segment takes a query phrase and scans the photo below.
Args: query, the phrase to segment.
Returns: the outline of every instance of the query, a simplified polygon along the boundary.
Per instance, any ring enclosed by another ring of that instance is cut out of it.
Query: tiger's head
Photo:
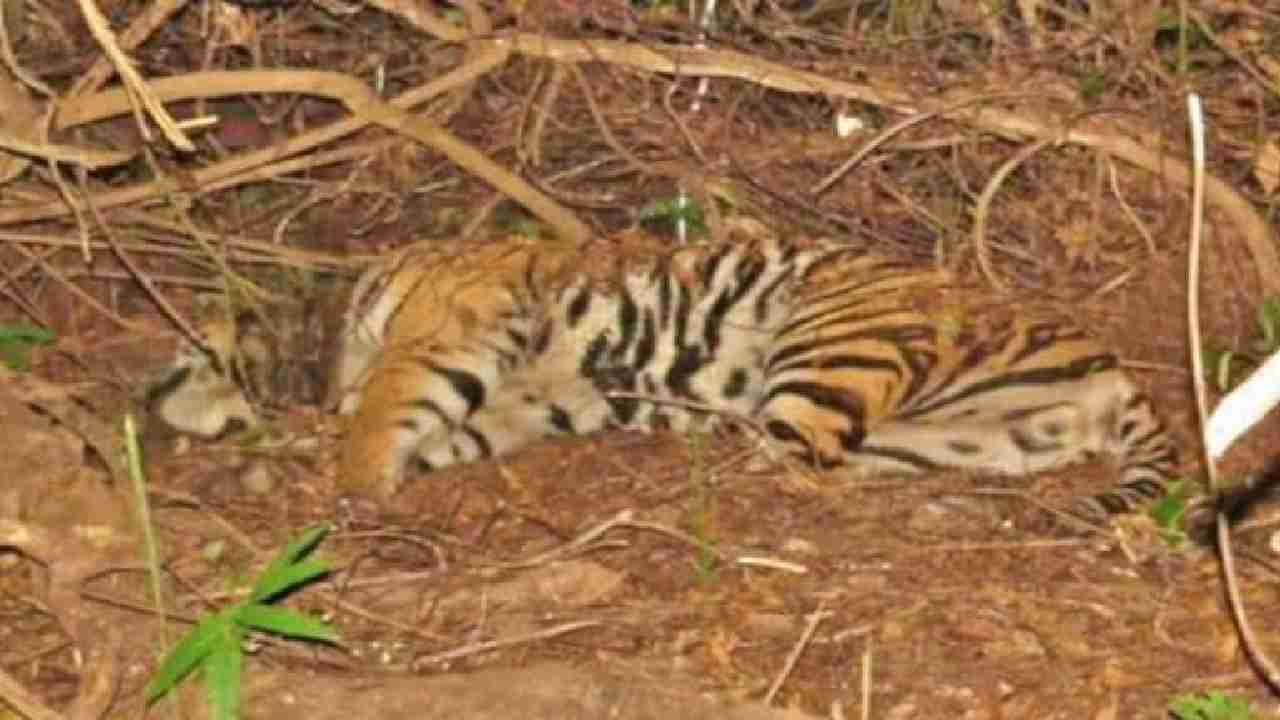
[[[262,425],[262,408],[286,402],[315,402],[323,393],[324,378],[322,357],[326,355],[323,332],[310,327],[304,314],[273,307],[269,328],[264,318],[252,312],[222,313],[197,325],[203,346],[185,340],[159,381],[152,384],[146,392],[145,405],[149,416],[168,431],[205,438],[221,438],[256,429]]]
[[[185,339],[162,379],[151,386],[146,393],[146,407],[150,416],[175,432],[207,438],[218,438],[258,427],[261,421],[250,398],[277,359],[257,324],[248,319],[225,317],[201,323],[198,327],[204,347]]]

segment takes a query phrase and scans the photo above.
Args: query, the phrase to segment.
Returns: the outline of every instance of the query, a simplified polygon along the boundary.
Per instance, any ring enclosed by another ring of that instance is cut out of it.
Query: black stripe
[[[809,402],[820,407],[837,410],[850,421],[851,426],[860,428],[864,426],[865,414],[864,400],[855,393],[834,388],[829,384],[798,380],[778,384],[770,388],[762,404],[766,405],[780,395],[796,395],[804,398]]]
[[[720,264],[732,249],[732,246],[725,246],[716,251],[708,258],[704,262],[699,275],[700,284],[704,287],[709,287],[713,279]]]
[[[937,463],[918,453],[905,449],[871,445],[865,444],[855,450],[858,454],[891,459],[914,467],[923,472],[935,470],[940,467]]]
[[[771,367],[769,372],[772,377],[780,376],[786,373],[804,371],[820,374],[824,371],[831,370],[846,370],[851,369],[893,373],[896,378],[901,379],[902,375],[902,364],[896,361],[881,358],[848,354],[850,355],[822,355],[817,363],[811,359],[800,360],[782,367]]]
[[[1082,331],[1056,322],[1044,322],[1031,325],[1024,330],[1022,334],[1024,345],[1009,361],[1009,365],[1015,365],[1019,364],[1031,356],[1066,341],[1082,339],[1086,337]]]
[[[795,267],[789,267],[781,273],[763,289],[756,299],[755,305],[753,310],[755,322],[759,324],[766,323],[773,297],[778,290],[783,287],[795,272]]]
[[[1107,354],[1102,355],[1084,356],[1063,365],[1008,373],[977,382],[965,388],[960,392],[938,400],[930,404],[905,412],[896,413],[895,417],[905,420],[924,416],[967,398],[1008,387],[1024,385],[1048,385],[1066,381],[1077,380],[1096,372],[1101,362],[1103,367],[1108,359],[1114,361],[1114,356]]]
[[[861,294],[865,297],[872,297],[881,293],[876,291],[889,291],[911,287],[922,284],[914,281],[928,278],[932,273],[923,272],[908,264],[897,261],[879,261],[871,264],[867,267],[849,268],[856,271],[859,279],[832,287],[820,295],[811,296],[806,299],[816,304],[853,294]],[[839,265],[845,262],[844,258],[838,257],[839,253],[811,264],[803,275],[805,279],[831,265]]]
[[[947,377],[935,383],[932,391],[918,398],[903,397],[903,404],[906,405],[908,400],[912,400],[911,404],[925,403],[950,389],[954,385],[965,375],[973,371],[988,359],[1002,352],[1009,341],[1013,337],[1013,333],[1005,333],[994,338],[990,338],[971,347],[958,365],[949,373]]]
[[[792,243],[784,241],[779,241],[776,246],[780,249],[780,261],[783,263],[791,263],[796,257],[799,251],[796,245]]]
[[[535,335],[531,344],[531,353],[536,356],[544,354],[547,350],[551,341],[553,330],[553,322],[544,322],[537,330]]]
[[[1002,414],[1000,418],[1002,422],[1010,423],[1014,422],[1018,422],[1037,414],[1053,409],[1069,405],[1069,403],[1055,403],[1053,404],[1040,405],[1029,407],[1023,407],[1008,411]]]
[[[907,347],[900,347],[901,358],[909,370],[908,377],[908,383],[898,401],[899,406],[905,406],[925,388],[929,378],[934,373],[939,361],[937,353],[932,350],[914,350]]]
[[[646,308],[643,314],[641,334],[637,343],[632,366],[637,369],[645,368],[651,362],[657,347],[657,336],[656,322],[652,308]]]
[[[675,359],[666,373],[665,382],[667,390],[677,397],[695,400],[702,400],[695,395],[689,385],[690,378],[706,364],[701,352],[693,347],[686,346],[679,349]]]
[[[185,383],[192,373],[192,367],[181,367],[172,373],[163,381],[150,388],[146,394],[145,405],[148,409],[153,409],[156,404],[171,395]]]
[[[454,424],[452,420],[447,416],[443,410],[434,400],[429,397],[423,397],[409,403],[410,407],[420,411],[429,413],[437,417],[440,421],[449,426]],[[400,422],[403,427],[417,433],[419,424],[416,419],[408,419]]]
[[[671,321],[672,301],[672,279],[669,272],[664,269],[658,277],[658,315],[659,327],[663,329],[669,327]]]
[[[548,408],[548,418],[551,426],[561,433],[568,435],[577,435],[571,415],[562,407],[552,403]]]
[[[468,371],[444,367],[425,359],[417,359],[417,363],[426,370],[441,375],[458,395],[462,397],[467,404],[467,415],[471,414],[484,405],[486,394],[486,389],[481,381],[473,374]],[[419,400],[414,403],[416,405],[423,400]]]
[[[675,329],[673,335],[674,341],[677,348],[687,347],[688,318],[691,300],[689,290],[684,284],[677,282],[675,286],[677,297],[674,317],[675,321]]]
[[[1125,489],[1129,489],[1147,498],[1155,499],[1164,495],[1167,490],[1166,483],[1161,479],[1137,479],[1125,481],[1122,485]]]
[[[725,383],[721,391],[722,397],[731,400],[738,398],[744,395],[747,389],[749,374],[744,368],[736,367],[730,373],[729,379]]]
[[[587,343],[585,350],[582,355],[579,367],[579,375],[585,378],[594,379],[603,365],[603,358],[608,349],[608,339],[606,333],[602,333]]]
[[[629,290],[624,286],[620,292],[620,305],[618,313],[618,325],[620,336],[618,342],[614,347],[610,356],[616,361],[624,360],[624,355],[629,351],[636,336],[639,313],[639,309]]]
[[[479,452],[479,457],[486,458],[491,458],[493,455],[492,447],[487,438],[477,430],[470,426],[464,426],[460,429],[473,441]]]
[[[735,286],[725,288],[717,295],[707,316],[704,331],[705,346],[713,356],[719,346],[722,326],[726,315],[753,289],[763,273],[763,264],[756,259],[748,258],[742,261],[735,270]]]
[[[515,328],[508,326],[506,329],[506,335],[513,345],[524,351],[528,351],[529,339],[526,334]]]
[[[584,284],[578,289],[577,293],[569,303],[566,319],[567,325],[571,328],[575,328],[586,314],[590,306],[592,299],[592,292],[590,286]]]
[[[1030,433],[1023,429],[1015,427],[1008,431],[1009,436],[1015,446],[1026,455],[1034,455],[1061,450],[1064,446],[1059,442],[1044,442],[1037,438],[1034,433]]]
[[[822,337],[795,342],[770,356],[769,366],[771,370],[792,357],[820,349],[859,341],[870,340],[897,346],[923,342],[927,344],[936,344],[937,331],[932,325],[925,323],[907,323],[892,326],[866,328],[828,337]]]
[[[1093,496],[1090,500],[1098,505],[1108,514],[1115,515],[1128,512],[1130,504],[1120,496],[1113,492],[1108,492]]]
[[[910,311],[900,307],[882,308],[860,313],[855,311],[868,303],[868,298],[859,298],[834,307],[823,308],[804,316],[794,315],[790,322],[779,329],[778,334],[781,337],[819,330],[833,325],[867,323],[898,315],[908,314]],[[809,299],[805,298],[806,305],[812,304]]]
[[[639,407],[638,400],[631,398],[623,398],[612,396],[606,396],[606,399],[610,406],[615,419],[617,423],[624,426],[630,424],[634,417]]]

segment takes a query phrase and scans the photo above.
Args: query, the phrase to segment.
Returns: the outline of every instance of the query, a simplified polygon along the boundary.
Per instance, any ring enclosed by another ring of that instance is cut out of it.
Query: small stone
[[[274,476],[265,462],[256,461],[250,463],[246,469],[241,473],[239,479],[243,490],[248,494],[260,496],[267,495],[275,489],[276,481]]]

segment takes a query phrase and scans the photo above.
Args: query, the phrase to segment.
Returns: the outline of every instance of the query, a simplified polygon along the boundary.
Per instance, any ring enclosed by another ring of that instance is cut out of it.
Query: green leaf
[[[234,624],[228,611],[206,617],[192,630],[186,634],[176,647],[170,651],[147,685],[145,693],[148,702],[152,702],[167,693],[212,653],[226,632],[226,628]]]
[[[1206,380],[1218,389],[1224,391],[1229,388],[1230,374],[1230,365],[1234,354],[1230,351],[1223,351],[1205,348],[1202,353],[1202,363]]]
[[[1156,524],[1160,535],[1165,542],[1171,546],[1176,547],[1183,545],[1188,539],[1185,527],[1185,517],[1190,504],[1189,499],[1198,492],[1198,487],[1185,479],[1180,479],[1170,483],[1166,495],[1151,505],[1147,512]]]
[[[657,222],[674,226],[678,221],[682,220],[688,224],[690,230],[695,233],[703,233],[706,228],[704,214],[700,205],[685,197],[678,196],[674,197],[657,199],[642,208],[639,214],[639,219],[643,222]]]
[[[290,566],[277,569],[270,575],[264,573],[258,580],[250,598],[251,602],[265,602],[277,599],[284,594],[310,581],[331,571],[330,564],[321,560],[304,560]]]
[[[1260,352],[1269,353],[1277,349],[1280,332],[1280,297],[1270,297],[1260,304],[1257,311],[1257,320],[1261,337],[1258,347]]]
[[[56,336],[52,331],[35,326],[23,324],[0,325],[0,362],[12,370],[21,371],[29,370],[30,365],[30,351],[35,346],[52,342]]]
[[[334,643],[338,640],[338,633],[328,624],[289,609],[258,604],[244,606],[237,615],[237,621],[243,625],[259,630],[283,636]]]
[[[52,341],[57,336],[54,332],[37,326],[22,324],[13,324],[11,325],[0,325],[0,342],[20,341],[30,344],[44,344]]]
[[[1171,493],[1165,496],[1151,506],[1149,513],[1160,529],[1172,529],[1178,527],[1187,510],[1187,504],[1183,498],[1176,497]]]
[[[1106,89],[1106,77],[1101,73],[1094,71],[1090,71],[1081,76],[1078,81],[1078,91],[1082,100],[1090,104],[1100,98]]]
[[[1217,691],[1213,691],[1202,695],[1185,694],[1174,699],[1169,708],[1171,714],[1178,720],[1251,720],[1252,711],[1248,704]]]
[[[310,553],[329,531],[331,526],[321,525],[309,529],[283,549],[264,570],[250,595],[251,601],[260,601],[276,595],[290,588],[292,585],[282,584],[282,580],[294,576],[285,574],[286,570],[297,563],[299,559]]]
[[[228,626],[225,632],[220,633],[213,649],[203,667],[203,677],[206,688],[206,695],[209,705],[209,716],[211,720],[237,720],[240,702],[243,661],[243,652],[241,646],[244,634],[238,627]]]

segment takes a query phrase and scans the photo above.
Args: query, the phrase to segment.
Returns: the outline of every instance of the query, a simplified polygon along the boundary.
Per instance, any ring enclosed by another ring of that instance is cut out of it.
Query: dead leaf
[[[41,121],[41,112],[39,104],[14,78],[7,70],[0,66],[0,108],[5,108],[0,114],[0,131],[22,140],[38,144],[46,141],[46,127]],[[0,184],[4,184],[22,174],[30,164],[30,159],[26,156],[0,151]]]
[[[1254,162],[1253,171],[1255,177],[1267,195],[1271,195],[1280,183],[1280,148],[1275,141],[1268,140],[1261,145]]]

